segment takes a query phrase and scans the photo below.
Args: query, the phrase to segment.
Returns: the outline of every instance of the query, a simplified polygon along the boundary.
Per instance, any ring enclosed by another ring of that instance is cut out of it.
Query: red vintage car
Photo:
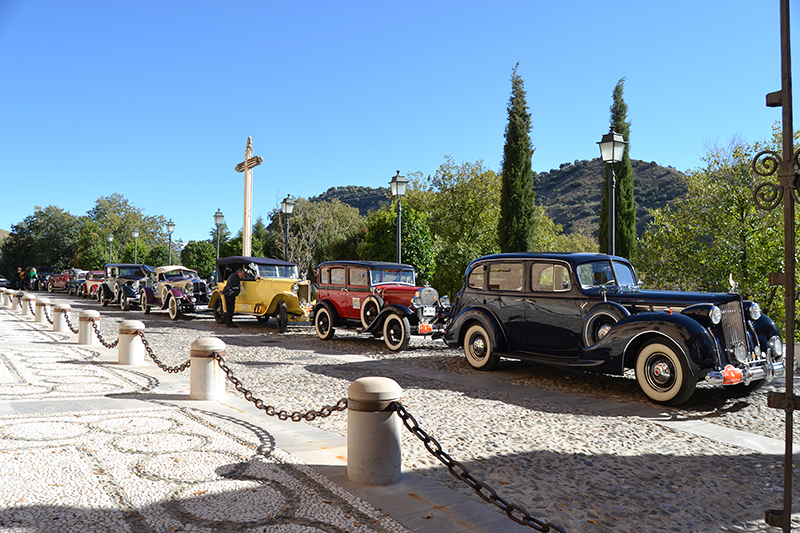
[[[435,338],[440,336],[450,307],[447,295],[440,298],[436,290],[428,286],[422,287],[416,286],[414,266],[396,263],[368,261],[332,261],[322,263],[318,266],[317,275],[319,286],[318,298],[314,310],[314,325],[319,338],[325,340],[332,338],[336,327],[350,328],[379,337],[383,336],[386,346],[394,352],[407,348],[411,335],[431,335]]]
[[[77,278],[78,274],[84,270],[73,268],[71,269],[67,269],[58,274],[54,274],[48,278],[47,285],[46,285],[48,292],[53,292],[56,290],[67,290],[67,287],[70,280]]]

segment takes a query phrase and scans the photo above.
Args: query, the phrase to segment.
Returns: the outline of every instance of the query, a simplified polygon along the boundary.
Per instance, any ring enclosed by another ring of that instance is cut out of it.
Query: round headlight
[[[449,296],[447,295],[443,295],[439,300],[440,304],[445,307],[448,307],[450,304]]]
[[[759,319],[761,316],[761,309],[759,304],[755,302],[752,302],[749,308],[750,319],[754,321]]]
[[[423,306],[422,303],[422,299],[419,295],[419,290],[416,295],[411,299],[411,304],[416,308],[420,308]]]
[[[295,295],[297,295],[299,292],[299,287],[297,283],[294,283],[291,287],[291,292]]]
[[[709,312],[709,316],[713,324],[716,325],[720,323],[722,317],[722,313],[720,308],[716,306],[712,306]]]
[[[746,361],[747,357],[747,350],[743,343],[737,343],[734,349],[734,355],[737,360],[742,363]]]
[[[783,342],[779,336],[773,336],[768,343],[768,347],[772,352],[774,360],[783,356],[784,352]]]
[[[194,288],[192,283],[187,283],[184,288],[184,292],[187,294],[191,294],[194,292]]]

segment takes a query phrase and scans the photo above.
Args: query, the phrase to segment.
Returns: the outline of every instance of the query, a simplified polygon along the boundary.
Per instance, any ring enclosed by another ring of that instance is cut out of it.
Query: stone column
[[[4,306],[8,306],[8,300],[7,293],[9,289],[8,289],[4,287],[0,288],[0,304]]]
[[[93,328],[94,323],[100,320],[100,312],[93,310],[84,310],[80,312],[79,319],[79,323],[78,344],[82,345],[86,345],[99,344],[95,342],[96,337]]]
[[[190,400],[219,400],[225,397],[225,374],[212,356],[215,351],[224,357],[226,352],[226,345],[221,339],[214,337],[203,337],[195,340],[191,346],[190,387]]]
[[[23,316],[33,316],[34,312],[30,311],[35,304],[36,300],[36,296],[32,294],[26,294],[23,298],[22,308],[20,312]]]
[[[364,377],[356,380],[348,387],[347,452],[347,477],[352,481],[365,485],[389,485],[399,482],[401,478],[401,421],[398,415],[388,407],[393,401],[400,401],[403,389],[392,379],[380,377]]]
[[[53,312],[53,332],[67,332],[72,333],[66,320],[64,312],[71,313],[71,306],[66,303],[59,303],[55,305]]]
[[[47,323],[47,316],[50,312],[51,301],[46,298],[41,298],[36,301],[35,314],[35,323]]]
[[[143,343],[138,332],[144,332],[145,326],[143,322],[135,320],[124,320],[119,325],[118,363],[123,365],[138,366],[144,365],[144,357],[145,351]]]
[[[12,300],[11,305],[11,311],[19,311],[22,304],[22,300],[24,297],[24,291],[18,291],[13,294],[11,300]]]

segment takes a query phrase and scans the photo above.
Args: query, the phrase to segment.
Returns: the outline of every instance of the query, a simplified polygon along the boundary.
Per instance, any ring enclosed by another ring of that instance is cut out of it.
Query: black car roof
[[[620,260],[628,263],[628,260],[619,256],[612,256],[607,254],[586,252],[516,252],[512,253],[504,253],[489,255],[473,260],[470,265],[478,262],[511,259],[541,259],[560,260],[575,264],[583,263],[587,261],[609,259]]]
[[[143,264],[133,264],[113,263],[112,263],[104,265],[107,267],[124,267],[143,268],[147,269],[151,271],[155,271],[155,268],[151,266]]]
[[[343,260],[339,261],[329,261],[318,264],[319,267],[332,265],[355,266],[361,266],[376,269],[401,269],[414,270],[413,266],[405,264],[392,262],[370,261]]]
[[[239,264],[240,263],[244,264],[253,263],[257,265],[272,266],[298,266],[294,263],[272,258],[237,256],[231,256],[229,257],[219,258],[217,261],[217,265]]]

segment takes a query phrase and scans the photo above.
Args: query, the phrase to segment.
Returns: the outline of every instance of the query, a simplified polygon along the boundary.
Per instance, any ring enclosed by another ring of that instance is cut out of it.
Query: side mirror
[[[563,281],[561,286],[563,290],[567,290],[567,291],[571,289],[571,283],[568,281]]]

